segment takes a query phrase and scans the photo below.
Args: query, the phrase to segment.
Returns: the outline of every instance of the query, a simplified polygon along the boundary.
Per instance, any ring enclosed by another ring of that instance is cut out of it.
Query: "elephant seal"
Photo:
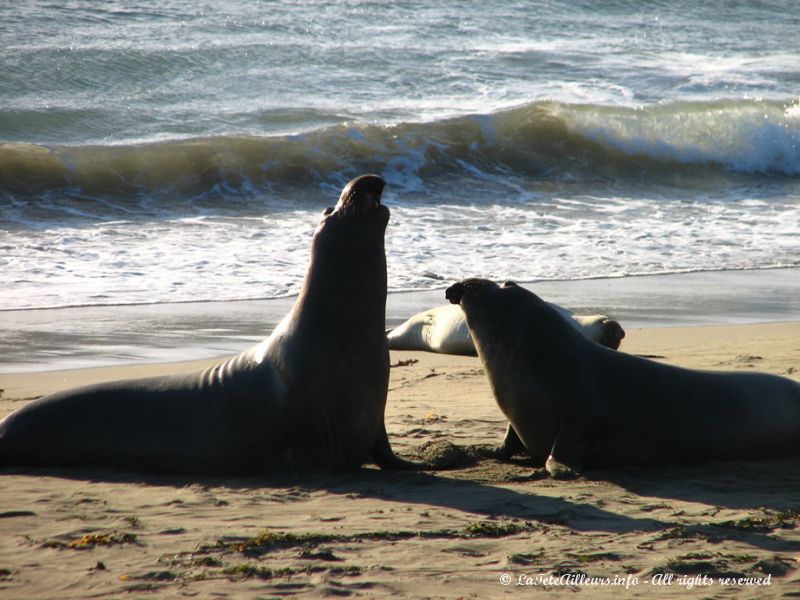
[[[465,315],[459,306],[451,304],[432,308],[414,315],[386,335],[390,350],[420,350],[448,354],[477,356],[475,345],[470,335]],[[588,338],[609,348],[617,349],[626,334],[618,322],[603,315],[575,315],[567,309],[555,304],[549,304],[574,327]]]
[[[450,286],[445,293],[448,300],[461,305],[499,407],[511,422],[501,452],[507,455],[526,448],[536,465],[544,465],[553,477],[571,476],[587,467],[607,467],[621,465],[653,465],[716,459],[754,459],[800,452],[800,384],[790,379],[763,373],[697,371],[663,364],[602,347],[587,340],[565,322],[555,310],[536,295],[510,281],[500,285],[481,279],[467,279]]]
[[[389,376],[389,354],[385,337],[385,308],[387,283],[384,235],[390,212],[379,200],[385,183],[378,175],[363,175],[346,184],[334,208],[327,209],[313,236],[310,260],[302,287],[295,304],[268,339],[250,350],[205,371],[186,376],[168,376],[99,384],[54,394],[28,404],[0,421],[0,467],[94,465],[179,473],[258,473],[278,468],[311,467],[357,468],[371,459],[384,468],[407,468],[415,465],[394,456],[383,423]]]

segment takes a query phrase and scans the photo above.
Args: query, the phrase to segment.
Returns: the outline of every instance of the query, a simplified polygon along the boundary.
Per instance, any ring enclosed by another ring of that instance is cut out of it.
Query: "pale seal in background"
[[[357,467],[371,460],[383,467],[412,467],[393,454],[383,425],[389,375],[389,355],[385,334],[385,307],[387,288],[384,235],[390,212],[380,201],[384,181],[376,175],[364,175],[346,184],[335,207],[327,210],[313,236],[310,261],[300,293],[292,309],[269,338],[256,347],[208,370],[187,376],[168,376],[100,384],[53,394],[29,404],[0,421],[0,466],[101,465],[143,470],[188,473],[255,473],[282,467]]]
[[[464,313],[458,305],[449,304],[432,308],[415,314],[399,326],[388,332],[387,337],[390,350],[421,350],[449,354],[477,356],[477,352],[469,331]],[[619,323],[603,315],[575,315],[567,309],[554,304],[549,304],[572,325],[589,339],[613,349],[617,349],[625,334]]]
[[[553,476],[569,476],[587,467],[605,467],[621,465],[654,465],[716,459],[754,459],[800,452],[800,384],[789,379],[765,373],[697,371],[663,364],[602,347],[589,341],[568,325],[552,307],[531,292],[509,281],[500,286],[488,280],[466,279],[447,288],[446,298],[461,305],[499,406],[512,425],[503,446],[507,454],[524,446],[537,466],[544,465]]]

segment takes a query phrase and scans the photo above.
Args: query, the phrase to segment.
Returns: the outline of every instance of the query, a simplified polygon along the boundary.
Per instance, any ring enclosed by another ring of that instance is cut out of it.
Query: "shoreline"
[[[264,339],[292,306],[295,297],[244,301],[85,307],[0,312],[0,374],[21,373],[120,365],[155,364],[216,358],[240,352]],[[797,292],[800,268],[741,271],[700,272],[621,278],[533,282],[523,284],[547,300],[564,306],[578,313],[602,313],[618,320],[624,328],[787,322],[800,319],[800,296]],[[386,327],[394,327],[416,312],[445,303],[443,288],[439,289],[390,293],[387,298]]]
[[[794,321],[742,324],[628,328],[619,351],[641,355],[689,368],[716,370],[764,370],[800,381],[800,347],[796,342],[800,337],[800,319]],[[217,356],[186,360],[98,365],[86,367],[0,373],[0,400],[20,401],[78,386],[117,379],[145,377],[176,373],[190,373],[212,367],[234,353]],[[446,365],[464,360],[473,360],[480,366],[477,358],[413,351],[391,351],[391,363],[395,364],[407,355],[418,360],[423,357],[426,362],[435,361]]]

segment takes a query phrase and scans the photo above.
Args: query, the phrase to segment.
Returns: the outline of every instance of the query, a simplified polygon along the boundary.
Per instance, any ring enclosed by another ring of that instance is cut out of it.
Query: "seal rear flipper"
[[[626,334],[620,323],[614,320],[606,319],[603,324],[602,338],[598,340],[600,344],[611,349],[617,350],[620,346],[622,341],[625,337]]]

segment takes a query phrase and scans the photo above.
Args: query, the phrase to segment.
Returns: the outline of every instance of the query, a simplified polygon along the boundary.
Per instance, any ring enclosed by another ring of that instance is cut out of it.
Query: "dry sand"
[[[541,592],[609,597],[776,597],[800,591],[800,534],[796,527],[800,510],[800,467],[796,457],[763,462],[722,462],[659,468],[624,468],[592,472],[572,482],[535,479],[526,460],[503,463],[487,459],[465,469],[432,473],[390,473],[367,467],[357,472],[301,472],[261,478],[188,478],[142,475],[95,469],[4,472],[0,477],[0,598],[166,597],[387,596],[450,598],[531,597]],[[423,443],[445,439],[461,444],[494,444],[501,439],[505,423],[491,396],[479,359],[412,352],[395,352],[392,362],[418,361],[393,368],[386,417],[390,438],[397,452],[407,455]],[[696,368],[759,370],[800,379],[800,323],[629,330],[622,350]],[[92,381],[198,368],[203,362],[0,376],[0,417],[43,393]],[[729,585],[739,577],[753,578],[750,584]]]

